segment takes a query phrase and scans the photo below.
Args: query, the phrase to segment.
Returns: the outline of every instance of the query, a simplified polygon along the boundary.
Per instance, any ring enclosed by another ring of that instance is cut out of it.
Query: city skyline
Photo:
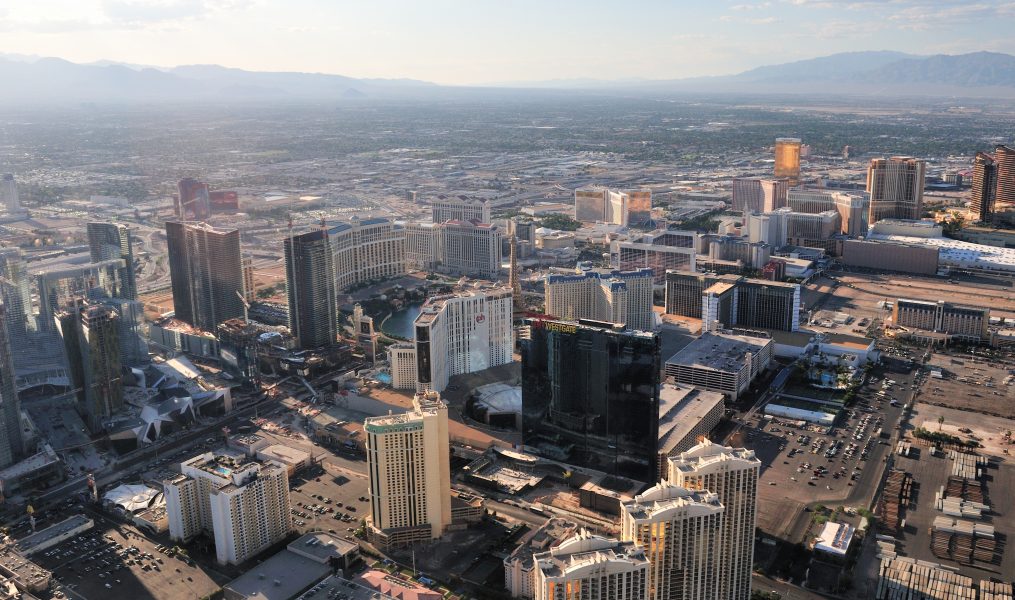
[[[718,6],[704,2],[669,4],[651,1],[635,6],[602,3],[539,5],[530,2],[505,6],[482,3],[466,5],[449,0],[421,5],[391,1],[351,7],[336,7],[314,0],[301,0],[284,5],[256,0],[93,0],[89,1],[51,0],[3,8],[5,43],[1,50],[12,55],[53,56],[76,62],[114,61],[163,67],[214,63],[247,70],[318,72],[365,78],[409,78],[454,85],[485,85],[566,79],[672,79],[733,74],[761,66],[856,50],[891,50],[920,55],[967,53],[980,50],[1015,53],[1015,42],[1005,33],[1005,19],[1015,16],[1015,7],[1009,3],[970,3],[954,1],[900,0],[886,4],[863,0],[844,4],[812,0],[755,1],[731,0]],[[598,34],[607,40],[620,31],[640,31],[641,44],[587,43]],[[519,31],[525,31],[525,43],[519,43]],[[869,19],[875,9],[879,19]]]

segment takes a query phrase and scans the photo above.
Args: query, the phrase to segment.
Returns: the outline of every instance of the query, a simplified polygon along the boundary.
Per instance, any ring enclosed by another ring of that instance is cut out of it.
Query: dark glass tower
[[[572,322],[531,319],[525,321],[530,333],[522,342],[523,442],[550,457],[569,463],[643,481],[656,481],[657,468],[660,344],[654,333],[624,330],[612,324],[593,321]]]

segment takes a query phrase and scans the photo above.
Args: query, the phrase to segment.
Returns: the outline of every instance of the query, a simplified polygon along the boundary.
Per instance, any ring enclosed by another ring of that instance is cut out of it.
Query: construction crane
[[[244,307],[244,321],[249,323],[249,318],[248,313],[250,306],[246,299],[240,291],[236,290],[235,292],[240,300]]]

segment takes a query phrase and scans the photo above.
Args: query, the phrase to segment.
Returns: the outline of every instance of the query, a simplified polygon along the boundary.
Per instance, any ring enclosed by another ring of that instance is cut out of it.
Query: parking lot
[[[42,566],[52,571],[58,580],[73,592],[87,598],[149,598],[160,600],[201,598],[213,593],[232,578],[196,564],[188,558],[175,553],[171,556],[159,549],[159,545],[145,537],[132,527],[90,514],[95,523],[94,528],[45,551],[35,554],[32,558]]]
[[[799,518],[806,505],[817,503],[857,505],[866,504],[879,484],[885,458],[891,447],[891,436],[912,393],[915,373],[892,360],[893,368],[872,370],[874,379],[858,390],[856,404],[841,415],[831,430],[809,425],[801,426],[785,419],[759,420],[753,426],[742,429],[729,443],[753,449],[762,463],[758,494],[759,498],[758,527],[767,534],[777,538],[795,541],[805,533],[807,520]],[[897,382],[884,388],[886,378]],[[879,429],[887,437],[878,437]]]
[[[322,465],[297,474],[290,480],[291,494],[291,506],[294,528],[301,533],[317,530],[332,532],[343,537],[351,538],[363,518],[369,514],[368,487],[366,474],[337,466],[325,461]]]

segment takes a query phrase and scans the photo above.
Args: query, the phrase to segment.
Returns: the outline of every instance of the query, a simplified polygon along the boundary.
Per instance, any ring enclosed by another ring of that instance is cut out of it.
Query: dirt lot
[[[1015,455],[1015,446],[1004,439],[1005,432],[1015,432],[1015,420],[985,415],[969,411],[927,404],[921,401],[915,405],[911,422],[914,427],[918,426],[931,431],[940,431],[965,439],[973,435],[982,446],[977,452],[984,455],[1001,458],[1006,456],[1005,451]],[[939,417],[944,417],[944,423],[939,423]],[[972,432],[960,431],[966,429]]]
[[[950,354],[936,353],[932,355],[928,364],[941,369],[943,375],[941,379],[933,378],[929,379],[920,400],[929,404],[942,405],[952,408],[967,410],[972,412],[1009,418],[1015,418],[1015,384],[1004,385],[1004,381],[1010,369],[1015,368],[1015,360],[995,357],[990,359],[956,352]],[[968,417],[974,420],[982,414],[975,414]]]

